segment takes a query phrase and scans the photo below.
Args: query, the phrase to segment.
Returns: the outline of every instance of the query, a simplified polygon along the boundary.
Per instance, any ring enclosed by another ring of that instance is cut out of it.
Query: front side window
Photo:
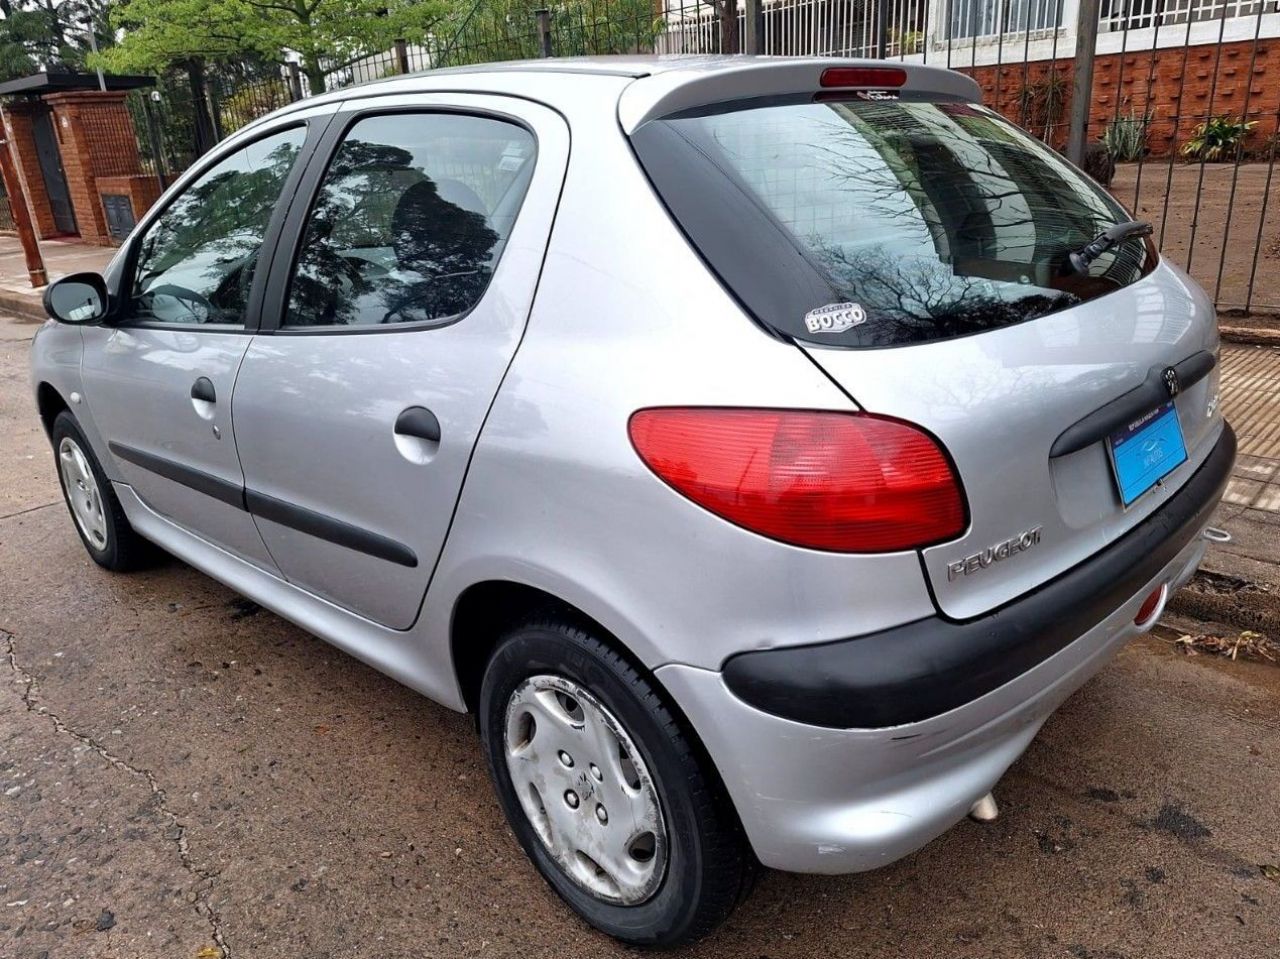
[[[378,326],[407,323],[444,325],[471,309],[484,293],[509,235],[533,169],[535,143],[529,131],[512,123],[484,117],[443,113],[379,115],[356,121],[336,151],[321,184],[303,234],[291,285],[285,327]]]
[[[305,127],[295,127],[255,141],[218,162],[189,185],[151,225],[141,239],[127,313],[129,319],[140,322],[228,325],[243,325],[254,271],[268,224],[285,181],[297,159],[306,136]]]

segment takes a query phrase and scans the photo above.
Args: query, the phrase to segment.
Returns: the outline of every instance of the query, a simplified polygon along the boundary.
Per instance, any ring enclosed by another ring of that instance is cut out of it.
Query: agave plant
[[[1150,114],[1138,116],[1131,110],[1127,117],[1118,117],[1108,124],[1101,138],[1109,154],[1118,162],[1133,162],[1142,158],[1146,153],[1148,128],[1151,118]]]
[[[1191,137],[1180,149],[1184,156],[1194,157],[1202,162],[1213,162],[1230,159],[1238,155],[1242,149],[1244,142],[1258,122],[1231,118],[1225,115],[1212,117],[1196,126]]]

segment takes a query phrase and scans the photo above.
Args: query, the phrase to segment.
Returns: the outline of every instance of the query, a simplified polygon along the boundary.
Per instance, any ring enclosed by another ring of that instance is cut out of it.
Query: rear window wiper
[[[1127,221],[1112,225],[1082,247],[1069,253],[1068,260],[1071,270],[1077,273],[1086,273],[1090,265],[1103,254],[1119,243],[1130,238],[1150,236],[1153,231],[1152,224],[1146,221]]]

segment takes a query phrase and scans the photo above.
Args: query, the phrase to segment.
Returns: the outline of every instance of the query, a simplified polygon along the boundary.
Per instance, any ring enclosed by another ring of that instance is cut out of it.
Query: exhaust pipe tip
[[[1209,526],[1202,531],[1202,537],[1210,542],[1219,543],[1227,543],[1231,542],[1233,538],[1231,533],[1223,529],[1215,527]]]
[[[999,815],[999,808],[993,794],[989,792],[971,806],[968,816],[974,821],[986,823],[995,821]]]

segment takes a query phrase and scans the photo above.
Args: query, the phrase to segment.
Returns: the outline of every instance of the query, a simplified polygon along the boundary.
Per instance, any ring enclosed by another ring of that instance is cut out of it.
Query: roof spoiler
[[[742,57],[726,68],[722,59],[715,70],[701,69],[693,62],[689,68],[663,71],[635,81],[624,90],[619,100],[619,121],[627,136],[646,121],[688,109],[729,101],[806,92],[834,91],[822,83],[823,73],[848,70],[853,76],[864,72],[871,77],[886,68],[905,74],[905,81],[893,88],[912,93],[928,93],[959,100],[981,102],[981,91],[977,83],[963,74],[941,68],[901,62],[863,59]],[[882,89],[891,84],[874,84],[865,89]]]

